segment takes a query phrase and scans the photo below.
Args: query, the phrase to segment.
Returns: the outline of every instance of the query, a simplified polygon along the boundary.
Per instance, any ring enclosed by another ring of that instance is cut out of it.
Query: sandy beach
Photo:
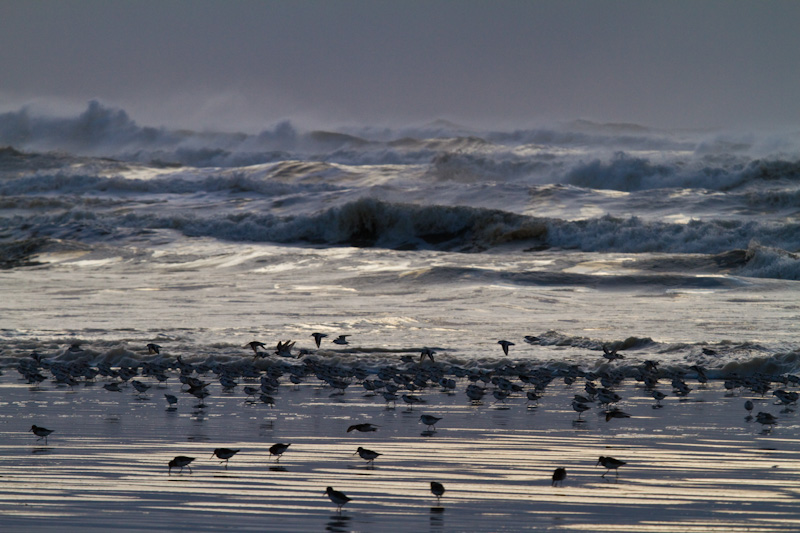
[[[618,406],[632,417],[606,421],[605,411],[595,405],[579,417],[570,407],[571,397],[582,390],[554,380],[537,406],[518,393],[499,403],[489,394],[480,405],[471,405],[463,391],[469,381],[460,379],[456,392],[448,394],[434,387],[416,393],[427,402],[410,409],[401,402],[395,407],[354,383],[342,395],[312,379],[298,386],[282,384],[274,407],[246,400],[242,390],[225,392],[214,382],[204,403],[183,392],[174,376],[164,386],[156,383],[142,396],[127,384],[121,392],[106,391],[100,382],[65,386],[48,381],[31,388],[10,368],[0,379],[2,452],[0,456],[0,523],[3,531],[223,531],[506,531],[535,530],[634,531],[796,531],[800,516],[796,503],[800,489],[800,445],[796,413],[772,405],[773,398],[727,392],[720,381],[694,389],[686,399],[667,398],[660,409],[643,389],[628,379],[617,391],[624,399]],[[771,432],[747,417],[743,404],[748,397],[756,403],[755,411],[773,411],[781,419]],[[329,485],[353,499],[339,513],[324,492]],[[191,470],[168,472],[167,462],[179,455],[194,457]],[[616,474],[596,465],[599,456],[611,456],[626,462]],[[220,446],[240,450],[225,467],[211,452]],[[354,453],[358,445],[382,454],[371,467]],[[278,441],[292,444],[279,461],[270,458],[269,447]],[[45,445],[28,430],[33,423],[53,430]],[[346,432],[349,426],[364,421],[379,426],[373,433]],[[568,474],[561,487],[550,486],[554,468],[563,466]],[[429,489],[430,481],[442,482],[446,490],[439,505]],[[443,418],[430,433],[420,420],[421,413]],[[165,392],[180,397],[176,409],[168,411]]]

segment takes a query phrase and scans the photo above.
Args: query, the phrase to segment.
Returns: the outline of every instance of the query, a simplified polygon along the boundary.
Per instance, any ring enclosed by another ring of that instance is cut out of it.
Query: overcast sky
[[[0,111],[8,111],[29,103],[60,110],[82,110],[91,98],[125,110],[141,125],[260,130],[284,118],[315,125],[422,123],[441,118],[487,127],[530,127],[543,121],[585,119],[607,122],[632,122],[659,127],[751,128],[800,125],[800,2],[796,1],[472,1],[248,1],[0,0]]]

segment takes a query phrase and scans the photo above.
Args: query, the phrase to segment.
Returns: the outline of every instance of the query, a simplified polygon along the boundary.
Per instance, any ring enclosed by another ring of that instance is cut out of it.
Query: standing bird
[[[382,454],[371,450],[366,449],[362,447],[358,447],[356,453],[355,451],[353,455],[357,454],[363,459],[367,461],[367,465],[374,465],[374,460]]]
[[[506,356],[508,355],[509,346],[511,346],[515,345],[514,343],[506,340],[501,340],[497,341],[501,346],[503,351]]]
[[[745,404],[744,405],[745,409],[748,411],[748,415],[751,415],[754,408],[754,403],[750,400],[746,400]]]
[[[340,514],[343,506],[352,500],[343,493],[339,491],[334,490],[332,487],[328,486],[325,492],[333,503],[337,506],[337,510]]]
[[[432,415],[424,414],[419,418],[427,427],[429,431],[436,431],[435,426],[436,423],[441,420],[441,417],[437,417]]]
[[[761,424],[765,431],[772,430],[769,426],[773,426],[777,423],[778,419],[771,414],[766,412],[759,412],[756,417],[756,421]]]
[[[345,345],[349,344],[346,338],[351,335],[339,335],[337,338],[332,341],[334,344],[341,345]]]
[[[47,445],[47,437],[54,431],[45,428],[34,425],[33,424],[30,430],[32,432],[39,437],[36,441],[44,439]]]
[[[290,444],[276,443],[269,448],[269,453],[270,451],[271,456],[276,456],[276,462],[279,462],[280,458],[285,451],[289,448]]]
[[[552,477],[552,482],[551,486],[563,486],[563,482],[567,474],[565,468],[559,467],[554,470]]]
[[[321,341],[322,339],[327,337],[328,335],[327,334],[315,332],[310,335],[314,338],[317,348],[320,348]]]
[[[234,450],[226,448],[217,448],[212,452],[212,457],[216,456],[218,458],[223,460],[220,464],[223,462],[225,463],[225,467],[227,470],[229,459],[241,450]]]
[[[584,403],[577,400],[572,400],[572,407],[579,415],[577,420],[581,420],[581,416],[583,412],[590,410],[592,408]]]
[[[430,484],[430,488],[431,492],[437,499],[437,504],[440,504],[440,499],[444,493],[445,489],[443,485],[438,482],[432,481]]]
[[[607,469],[606,473],[605,473],[600,477],[604,477],[611,469],[615,470],[615,474],[618,478],[618,468],[626,464],[626,462],[616,459],[612,457],[608,457],[600,456],[597,465],[601,465]]]
[[[423,403],[423,400],[417,396],[408,394],[402,394],[403,401],[409,405],[409,410],[413,410],[413,405]]]
[[[168,462],[169,471],[169,475],[171,475],[171,468],[180,468],[179,474],[182,472],[183,467],[187,467],[190,473],[192,473],[191,467],[188,465],[195,460],[195,458],[183,456],[177,456],[173,459]]]

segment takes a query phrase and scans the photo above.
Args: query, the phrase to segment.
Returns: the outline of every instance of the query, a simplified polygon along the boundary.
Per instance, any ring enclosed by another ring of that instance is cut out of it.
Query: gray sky
[[[378,125],[422,123],[441,118],[487,127],[531,127],[542,121],[584,119],[608,122],[633,122],[660,127],[706,127],[751,128],[800,125],[800,2],[794,1],[484,1],[248,1],[0,0],[0,110],[5,111],[30,103],[62,111],[81,111],[92,98],[126,110],[139,124],[258,131],[284,118],[315,125],[363,124]]]

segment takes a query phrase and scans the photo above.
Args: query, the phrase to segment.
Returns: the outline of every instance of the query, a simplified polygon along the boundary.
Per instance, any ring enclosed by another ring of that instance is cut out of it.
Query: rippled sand
[[[506,403],[469,405],[462,380],[453,396],[431,388],[421,394],[428,402],[410,411],[403,405],[388,409],[381,396],[368,396],[355,384],[342,395],[312,383],[282,387],[275,407],[246,403],[241,389],[227,394],[215,383],[202,409],[195,398],[179,392],[178,381],[154,387],[140,400],[131,386],[118,393],[105,391],[99,383],[70,388],[46,382],[37,390],[18,380],[16,372],[9,370],[0,379],[0,531],[75,531],[98,530],[149,531],[467,531],[570,530],[601,531],[796,531],[800,522],[800,444],[797,414],[771,404],[772,398],[755,398],[756,408],[777,415],[780,423],[768,434],[754,421],[745,420],[744,396],[727,396],[720,382],[694,390],[684,402],[670,396],[658,410],[646,393],[629,381],[618,391],[626,399],[619,405],[633,418],[607,421],[597,406],[579,418],[569,405],[574,390],[554,381],[537,407],[527,407],[524,397],[510,398]],[[191,470],[168,475],[167,462],[178,454],[196,457]],[[324,493],[328,485],[353,498],[340,515]],[[595,465],[601,454],[626,461],[617,478]],[[210,455],[216,447],[240,448],[226,468]],[[382,453],[371,469],[354,453],[358,445]],[[434,434],[427,434],[418,417],[424,412],[443,417]],[[279,441],[292,444],[279,463],[270,459],[268,447]],[[381,426],[375,433],[345,432],[349,424],[368,421]],[[54,430],[46,445],[28,431],[33,423]],[[560,465],[569,473],[562,487],[551,487],[550,475]],[[439,507],[428,486],[435,479],[447,489]],[[178,409],[168,412],[163,395],[166,391],[179,395]]]

